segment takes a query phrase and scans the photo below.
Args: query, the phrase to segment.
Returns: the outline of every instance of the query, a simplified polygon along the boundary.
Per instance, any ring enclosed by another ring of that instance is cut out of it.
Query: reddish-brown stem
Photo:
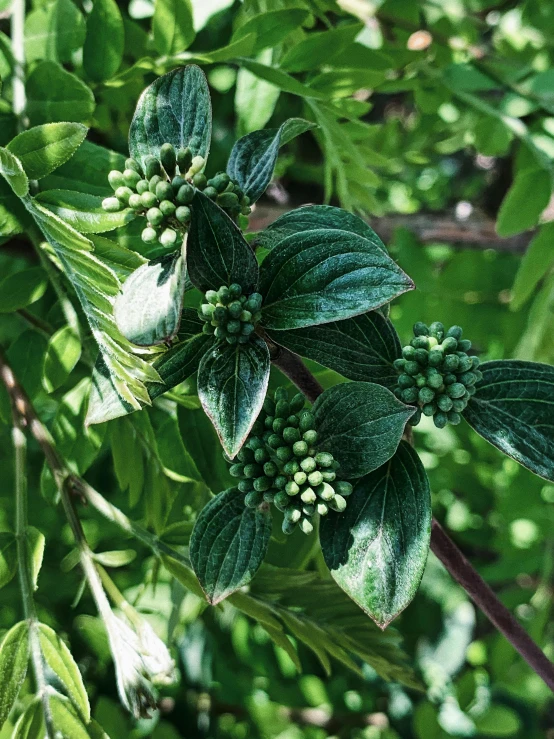
[[[508,640],[533,670],[554,693],[554,667],[537,644],[533,641],[510,611],[503,605],[490,587],[478,573],[437,521],[433,519],[431,538],[431,549],[458,583],[462,586],[469,596],[491,622]],[[269,343],[272,362],[313,402],[324,390],[299,357],[287,350]]]

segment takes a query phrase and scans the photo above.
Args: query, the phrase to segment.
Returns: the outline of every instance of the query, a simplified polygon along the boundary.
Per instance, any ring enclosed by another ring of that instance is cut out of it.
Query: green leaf
[[[250,294],[256,290],[258,282],[258,263],[251,248],[234,222],[212,201],[198,190],[193,201],[193,216],[188,241],[187,264],[189,276],[193,284],[202,292],[212,289],[217,290],[222,286],[237,283],[242,286],[244,294]]]
[[[548,205],[552,189],[552,181],[550,172],[538,169],[525,169],[517,174],[511,186],[503,200],[497,217],[496,230],[499,235],[503,237],[511,236],[531,228],[538,223],[541,213]]]
[[[71,0],[55,0],[55,2],[37,7],[27,15],[25,22],[25,57],[28,64],[38,60],[48,60],[61,63],[70,62],[73,52],[82,47],[85,37],[85,20],[82,14]]]
[[[43,708],[40,698],[36,698],[27,706],[26,710],[22,713],[17,722],[13,733],[11,739],[35,739],[40,736],[44,736]]]
[[[49,699],[49,704],[53,722],[56,728],[56,735],[57,739],[90,739],[90,734],[79,716],[68,699],[55,692]]]
[[[0,313],[10,313],[28,306],[39,300],[45,293],[48,283],[47,277],[44,271],[38,267],[32,267],[9,275],[0,282]]]
[[[126,248],[115,242],[105,237],[94,235],[90,237],[94,247],[94,252],[96,256],[114,272],[122,282],[133,272],[141,266],[146,263],[146,259],[136,252]]]
[[[247,508],[244,503],[244,494],[236,489],[230,489],[218,495],[205,506],[199,515],[190,540],[190,558],[195,573],[209,602],[214,605],[220,602],[237,590],[249,583],[263,561],[271,534],[271,517],[267,506],[255,509]]]
[[[505,454],[529,469],[538,476],[554,482],[554,426],[552,422],[554,410],[554,367],[544,364],[514,360],[501,360],[482,363],[479,368],[483,373],[483,379],[476,385],[477,391],[462,414],[474,430]]]
[[[10,582],[14,576],[17,570],[17,557],[15,536],[11,533],[7,532],[0,532],[0,589]]]
[[[320,522],[320,538],[323,556],[335,581],[375,622],[381,628],[385,628],[413,599],[422,577],[429,549],[432,519],[430,488],[426,473],[416,451],[405,442],[401,443],[395,455],[384,465],[357,481],[344,513],[331,512]]]
[[[44,359],[42,384],[47,393],[51,393],[64,384],[81,356],[82,347],[80,339],[71,326],[65,326],[60,329],[50,338]]]
[[[19,159],[7,149],[0,147],[0,173],[6,180],[15,194],[19,197],[24,197],[29,192],[29,185],[27,176]]]
[[[249,19],[234,32],[232,42],[236,41],[252,33],[256,35],[256,41],[251,53],[255,54],[267,48],[274,48],[292,32],[300,28],[309,17],[309,13],[305,10],[300,8],[289,8],[285,9],[270,10],[256,15]]]
[[[156,0],[155,9],[152,24],[155,48],[161,55],[170,55],[185,51],[191,45],[195,38],[195,32],[191,4],[190,0]]]
[[[237,119],[237,133],[241,135],[264,128],[273,114],[281,91],[273,85],[256,77],[246,69],[239,69],[237,75],[235,98],[235,108]],[[259,55],[258,59],[262,62],[267,62],[271,61],[273,53],[271,49],[267,49]]]
[[[114,0],[94,0],[93,8],[87,19],[86,26],[86,36],[83,49],[83,67],[88,77],[95,82],[101,82],[115,76],[122,62],[124,49],[124,31],[123,20],[117,4]]]
[[[264,327],[271,329],[292,329],[345,319],[375,309],[414,287],[412,280],[374,243],[359,235],[336,229],[317,229],[289,236],[281,241],[278,249],[273,249],[263,262],[260,269],[260,291],[264,297],[262,320]]]
[[[554,240],[554,222],[547,222],[541,226],[539,231],[530,243],[522,259],[512,290],[512,298],[510,306],[513,310],[519,310],[534,293],[540,280],[549,270],[554,263],[554,251],[552,247]]]
[[[29,623],[21,621],[11,628],[4,637],[0,645],[0,730],[8,717],[17,697],[26,675],[30,653],[29,636]]]
[[[238,140],[233,147],[227,166],[227,174],[238,183],[251,202],[256,202],[266,189],[272,178],[280,147],[301,134],[315,127],[314,123],[298,118],[288,119],[279,129],[267,129],[250,133]]]
[[[361,24],[355,23],[316,33],[311,33],[302,40],[289,48],[280,61],[280,66],[285,72],[294,73],[318,69],[332,60],[333,56],[348,48],[353,42],[363,28]]]
[[[362,382],[352,382],[333,386],[318,397],[313,407],[318,435],[318,450],[331,452],[340,464],[339,475],[346,478],[361,477],[378,468],[391,458],[398,447],[407,421],[415,412],[415,407],[404,405],[387,389],[378,385]]]
[[[55,62],[43,61],[36,66],[28,77],[26,86],[27,94],[27,111],[30,121],[33,126],[40,124],[58,121],[71,122],[86,122],[90,120],[95,107],[95,101],[94,96],[90,88],[74,75],[68,72]]]
[[[80,233],[102,233],[121,227],[135,218],[135,212],[128,208],[114,213],[106,212],[102,207],[102,197],[78,192],[71,190],[48,190],[39,193],[35,199],[43,205],[50,211],[68,223]]]
[[[277,219],[255,237],[255,244],[269,250],[273,248],[288,236],[318,229],[335,229],[362,236],[387,254],[387,249],[375,231],[360,217],[341,208],[324,205],[309,205],[291,210]]]
[[[270,367],[269,351],[264,341],[253,334],[247,344],[230,345],[225,342],[218,343],[204,355],[200,363],[198,374],[198,394],[206,413],[212,421],[226,453],[232,458],[238,453],[262,408],[268,384]]]
[[[392,390],[397,386],[398,374],[393,365],[394,360],[401,356],[401,348],[398,336],[391,322],[375,311],[341,321],[289,331],[266,331],[273,341],[304,357],[315,361],[341,374],[348,379],[376,383]]]
[[[125,550],[115,550],[98,553],[94,553],[94,559],[105,567],[115,568],[127,566],[135,560],[137,555],[136,551],[131,549]]]
[[[160,344],[172,340],[178,332],[183,304],[186,272],[185,255],[186,244],[181,250],[152,261],[140,267],[125,281],[121,293],[116,299],[114,309],[115,320],[120,331],[132,343],[143,346]]]
[[[39,640],[42,654],[46,663],[62,683],[67,694],[85,722],[90,721],[90,706],[80,671],[66,644],[53,629],[41,622],[38,627]]]
[[[36,590],[38,586],[38,580],[44,557],[45,543],[45,537],[43,533],[33,526],[27,526],[26,531],[26,541],[28,560],[30,564],[30,578],[34,588]]]
[[[33,330],[26,330],[18,336],[16,340],[11,344],[7,352],[8,361],[15,375],[32,401],[42,391],[42,368],[48,341],[44,335],[40,334]]]
[[[160,148],[163,143],[171,143],[177,149],[188,147],[194,156],[199,155],[207,159],[211,141],[211,105],[209,91],[205,75],[197,65],[190,65],[173,71],[155,80],[141,95],[132,121],[129,136],[130,155],[142,163],[148,154],[158,157]]]
[[[52,189],[71,190],[106,197],[114,194],[108,180],[109,171],[116,169],[121,171],[125,169],[125,159],[122,155],[85,140],[76,152],[74,156],[53,173],[47,176],[41,184],[44,190]]]
[[[23,132],[10,141],[7,147],[10,152],[18,157],[29,179],[37,180],[44,177],[70,159],[85,139],[88,129],[82,124],[61,122],[42,125]]]
[[[241,56],[237,61],[243,67],[259,78],[264,80],[274,85],[285,92],[305,98],[314,98],[322,100],[327,100],[327,96],[303,84],[278,68],[258,63],[250,59]]]

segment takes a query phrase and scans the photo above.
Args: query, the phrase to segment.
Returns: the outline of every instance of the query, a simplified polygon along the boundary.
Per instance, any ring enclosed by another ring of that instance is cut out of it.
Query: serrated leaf
[[[462,415],[476,432],[507,455],[543,478],[554,482],[554,428],[552,421],[554,410],[554,367],[544,364],[515,360],[500,360],[482,363],[479,368],[483,373],[483,378],[476,386],[477,390]]]
[[[148,154],[158,157],[160,148],[163,143],[171,143],[176,148],[189,147],[194,156],[199,155],[207,158],[209,152],[211,139],[211,105],[209,91],[205,75],[197,65],[190,65],[175,70],[159,78],[144,91],[139,99],[131,125],[129,136],[130,155],[142,163]]]
[[[499,209],[496,226],[497,233],[503,237],[508,237],[531,228],[538,223],[541,213],[548,205],[552,189],[552,182],[551,173],[543,168],[538,169],[528,169],[518,172],[510,188],[506,194]]]
[[[96,234],[113,230],[121,227],[135,219],[136,215],[131,209],[127,208],[115,213],[106,212],[102,207],[102,197],[85,193],[80,193],[73,190],[45,190],[34,198],[49,210],[68,223],[79,232],[86,234]]]
[[[255,291],[258,283],[258,265],[253,251],[234,222],[212,201],[198,190],[193,201],[193,216],[188,240],[187,267],[189,276],[195,287],[204,292],[210,289],[218,290],[221,286],[236,283],[241,285],[244,294],[249,294]]]
[[[28,561],[30,564],[30,578],[34,588],[36,590],[38,586],[38,579],[42,565],[44,555],[45,543],[45,537],[38,529],[32,526],[28,526],[26,530],[26,543],[28,555]]]
[[[315,127],[314,123],[298,118],[288,119],[279,129],[269,129],[252,132],[241,138],[235,144],[231,152],[227,166],[227,172],[232,179],[236,181],[252,203],[259,199],[269,184],[272,178],[280,147],[301,134]]]
[[[166,342],[174,338],[179,329],[184,296],[186,269],[185,257],[186,241],[181,250],[154,260],[140,267],[125,281],[121,293],[115,301],[114,312],[116,323],[123,336],[133,343],[142,346],[149,346]]]
[[[362,236],[387,254],[387,249],[375,231],[360,217],[341,208],[325,205],[309,205],[291,210],[278,218],[255,237],[255,244],[269,250],[278,245],[282,240],[291,235],[317,229],[336,229]]]
[[[240,588],[249,583],[261,564],[265,555],[271,534],[271,519],[268,509],[250,509],[244,505],[244,494],[236,489],[229,489],[215,497],[201,512],[198,518],[190,540],[190,551],[191,563],[206,596],[211,604],[215,605]]]
[[[90,719],[90,706],[81,674],[75,661],[66,644],[53,629],[41,622],[38,626],[39,638],[42,654],[46,663],[59,679],[63,685],[68,696],[75,707],[79,712],[82,719],[87,723]]]
[[[46,274],[42,268],[36,267],[32,267],[11,274],[4,278],[0,283],[0,313],[11,313],[32,304],[41,298],[46,290],[48,284],[48,280]]]
[[[374,243],[357,234],[336,229],[316,229],[285,237],[265,258],[260,268],[260,291],[264,297],[262,312],[262,323],[264,327],[277,330],[298,328],[341,320],[373,310],[414,287],[412,280]]]
[[[269,351],[264,341],[253,334],[247,344],[230,345],[225,342],[220,342],[206,352],[200,363],[198,374],[198,394],[204,409],[214,425],[222,445],[229,456],[233,458],[242,446],[262,408],[266,393],[270,369]]]
[[[313,406],[318,434],[318,450],[331,452],[340,464],[340,475],[348,479],[365,475],[381,466],[392,457],[398,447],[407,421],[415,412],[415,407],[404,405],[387,389],[379,385],[362,382],[352,382],[333,386],[320,395]]]
[[[26,85],[27,95],[27,111],[32,125],[61,121],[66,122],[85,122],[89,120],[95,108],[95,98],[89,87],[76,76],[67,71],[57,63],[50,61],[43,61],[36,65],[28,77]]]
[[[4,637],[0,645],[0,730],[4,724],[10,713],[26,675],[30,653],[29,636],[29,626],[27,622],[21,621],[11,628]]]
[[[155,48],[161,55],[170,55],[179,53],[184,51],[191,45],[195,38],[192,8],[190,0],[157,0],[152,21],[152,28]]]
[[[58,693],[55,693],[49,697],[49,704],[53,722],[56,728],[56,733],[57,739],[90,739],[90,734],[69,700]]]
[[[376,383],[393,390],[397,386],[398,374],[393,365],[394,360],[401,356],[401,348],[398,336],[391,322],[378,312],[375,311],[341,321],[289,331],[266,331],[270,338],[275,342],[302,356],[315,361],[341,374],[348,379]]]
[[[94,0],[93,8],[87,18],[86,33],[83,50],[83,67],[88,77],[95,82],[101,82],[111,78],[117,73],[123,58],[125,38],[123,20],[117,4],[114,0]]]
[[[320,540],[324,559],[335,581],[381,628],[385,628],[413,599],[422,577],[429,549],[432,517],[429,482],[417,453],[405,441],[401,443],[395,455],[383,466],[360,479],[356,484],[343,513],[330,512],[320,523]]]
[[[88,129],[84,125],[77,123],[58,122],[37,126],[21,133],[9,142],[7,149],[18,158],[29,179],[37,180],[43,178],[71,158],[84,140]]]
[[[6,180],[17,197],[24,197],[29,191],[29,187],[28,178],[20,161],[14,154],[4,147],[0,147],[0,173]]]
[[[17,570],[17,561],[16,540],[14,534],[7,532],[0,532],[0,589],[8,584],[14,576]]]
[[[47,393],[51,393],[64,384],[81,356],[81,342],[79,337],[71,326],[64,326],[53,334],[49,341],[44,359],[42,384]]]

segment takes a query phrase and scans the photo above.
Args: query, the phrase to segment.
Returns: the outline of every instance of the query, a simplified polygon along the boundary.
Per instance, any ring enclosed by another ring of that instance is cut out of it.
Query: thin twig
[[[431,539],[431,549],[458,583],[462,586],[469,596],[493,624],[508,640],[533,670],[554,693],[554,666],[547,658],[544,653],[525,631],[513,615],[500,601],[496,595],[461,552],[437,521],[433,519]],[[312,401],[322,392],[321,386],[305,366],[300,357],[284,349],[283,352],[273,352],[272,362],[286,374],[297,387]],[[318,393],[315,389],[318,385],[320,389]],[[306,375],[310,376],[306,383]]]

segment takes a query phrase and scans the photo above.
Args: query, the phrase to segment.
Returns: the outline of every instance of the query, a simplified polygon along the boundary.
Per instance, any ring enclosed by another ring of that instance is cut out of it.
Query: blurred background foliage
[[[28,4],[25,27],[26,83],[30,124],[73,119],[91,126],[88,139],[72,160],[40,182],[41,189],[64,188],[109,195],[106,171],[121,164],[131,117],[140,91],[157,75],[189,60],[201,64],[209,77],[214,107],[214,137],[209,172],[222,169],[236,136],[299,114],[320,126],[288,147],[280,158],[276,179],[251,220],[254,230],[287,207],[325,200],[367,215],[418,289],[395,302],[390,312],[402,340],[408,338],[415,320],[461,324],[483,359],[514,357],[554,362],[554,256],[551,195],[554,154],[554,5],[547,0],[451,0],[447,2],[394,0],[122,0],[106,19],[111,30],[90,35],[91,0],[35,0]],[[387,683],[355,649],[356,672],[333,659],[332,670],[296,637],[302,671],[260,624],[229,604],[213,610],[158,566],[147,550],[89,511],[82,510],[86,534],[127,599],[147,614],[160,635],[175,644],[181,683],[164,691],[159,716],[134,722],[119,707],[105,633],[86,592],[80,599],[80,576],[71,559],[72,537],[54,503],[56,493],[38,448],[31,447],[29,519],[46,537],[46,553],[36,596],[39,618],[69,638],[92,700],[94,716],[113,739],[152,737],[272,738],[439,739],[446,737],[554,737],[554,701],[548,690],[473,606],[431,554],[420,592],[385,637],[393,652],[400,639],[421,685],[414,690],[412,678]],[[0,313],[0,343],[69,462],[113,502],[178,546],[186,542],[194,517],[211,493],[225,488],[225,470],[213,432],[199,408],[192,381],[150,410],[83,431],[93,345],[86,346],[81,361],[48,392],[44,382],[44,359],[51,331],[62,323],[60,304],[44,273],[37,271],[33,304],[16,314]],[[435,513],[496,592],[553,659],[552,606],[554,488],[503,456],[464,425],[439,431],[425,421],[415,429],[415,440],[431,480]],[[309,631],[325,622],[320,591],[294,577],[325,571],[302,539],[271,543],[270,563],[296,570],[295,574],[266,569],[254,581],[253,592],[303,612]],[[6,184],[0,181],[0,276],[37,267],[24,235],[25,223]],[[0,0],[0,145],[16,133],[10,85],[15,69],[10,41],[9,0]],[[13,473],[6,398],[0,392],[0,531],[13,527]],[[124,42],[116,70],[83,65],[83,44],[96,44],[99,58],[109,58],[110,42],[118,33]],[[8,629],[21,615],[16,579],[0,591],[0,630]],[[148,256],[133,224],[109,236]],[[339,628],[363,642],[359,618],[347,612]],[[323,385],[341,378],[312,364]],[[283,380],[274,369],[273,386]]]

